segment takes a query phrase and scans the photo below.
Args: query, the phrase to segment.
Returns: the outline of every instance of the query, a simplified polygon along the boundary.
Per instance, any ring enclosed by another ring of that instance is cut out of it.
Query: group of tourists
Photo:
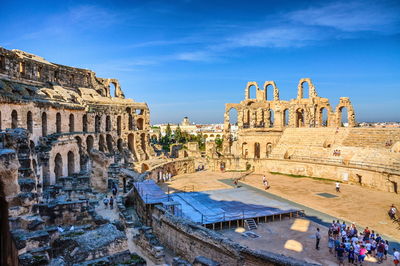
[[[114,199],[112,195],[109,199],[107,195],[105,197],[103,200],[103,203],[106,209],[108,208],[108,205],[110,205],[110,209],[113,209],[115,199],[118,192],[118,188],[116,184],[113,184],[112,189],[112,194],[114,195]]]
[[[329,252],[336,256],[340,265],[344,265],[344,261],[347,260],[349,264],[362,265],[366,257],[374,257],[379,264],[386,260],[389,249],[389,242],[385,240],[378,234],[366,227],[362,232],[359,232],[354,223],[349,226],[343,221],[341,224],[338,219],[337,221],[333,221],[328,231],[328,244]],[[398,266],[400,258],[400,253],[393,247],[394,257],[394,264]],[[316,249],[319,249],[319,244],[321,237],[318,227],[315,235],[316,239]]]
[[[333,152],[333,156],[340,156],[341,154],[341,150],[334,150]]]

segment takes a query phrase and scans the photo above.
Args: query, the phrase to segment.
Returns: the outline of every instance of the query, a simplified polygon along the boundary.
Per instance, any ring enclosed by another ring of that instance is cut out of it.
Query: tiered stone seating
[[[391,145],[386,145],[388,141],[392,141],[392,146],[396,141],[400,141],[400,129],[370,128],[348,128],[349,133],[348,136],[344,139],[343,144],[345,146],[360,147],[381,148],[390,149]]]

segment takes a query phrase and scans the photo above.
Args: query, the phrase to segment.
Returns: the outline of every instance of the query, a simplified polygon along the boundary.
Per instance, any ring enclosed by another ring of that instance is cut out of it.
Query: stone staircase
[[[245,225],[247,226],[248,230],[255,230],[257,229],[257,225],[254,219],[245,219]]]

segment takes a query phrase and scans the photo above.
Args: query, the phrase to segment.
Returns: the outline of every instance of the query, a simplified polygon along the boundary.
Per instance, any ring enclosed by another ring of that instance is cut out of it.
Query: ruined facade
[[[150,145],[149,127],[149,109],[146,103],[139,103],[125,97],[118,80],[97,77],[93,71],[50,63],[43,58],[22,51],[0,48],[0,166],[1,220],[6,222],[9,217],[9,224],[4,224],[1,230],[2,248],[1,265],[15,265],[17,260],[23,265],[44,265],[53,260],[60,261],[54,265],[66,265],[99,259],[116,262],[130,261],[126,235],[121,227],[117,228],[96,214],[94,210],[100,199],[98,192],[106,192],[110,185],[126,186],[118,182],[118,174],[114,176],[112,170],[124,167],[131,168],[143,161],[153,158],[155,154]],[[74,225],[75,229],[65,234],[59,232],[54,226],[67,227]],[[95,241],[94,245],[88,245],[87,239]],[[103,235],[103,241],[97,241],[98,235]]]
[[[260,173],[270,171],[310,176],[316,176],[352,182],[386,191],[397,192],[397,187],[400,181],[400,154],[397,148],[400,144],[400,129],[393,129],[359,128],[355,119],[355,112],[349,98],[341,97],[337,107],[331,106],[328,99],[319,97],[315,86],[309,78],[304,78],[299,81],[297,89],[297,97],[288,101],[280,99],[279,90],[274,81],[265,82],[262,90],[255,82],[248,82],[245,88],[245,99],[238,104],[230,103],[226,104],[224,118],[224,140],[222,153],[218,154],[210,144],[207,150],[214,169],[223,169],[241,170],[251,168]],[[237,123],[232,123],[230,116],[234,109],[237,114]],[[233,136],[231,127],[238,126],[237,139]],[[308,83],[308,97],[305,97],[304,84]],[[271,99],[267,98],[267,90],[273,90]],[[347,123],[341,119],[347,110]],[[255,97],[250,97],[251,89],[255,90]]]

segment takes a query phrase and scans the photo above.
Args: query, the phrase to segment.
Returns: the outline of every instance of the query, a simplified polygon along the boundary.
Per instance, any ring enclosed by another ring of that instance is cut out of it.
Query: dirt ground
[[[266,176],[271,186],[268,192],[298,203],[322,212],[338,218],[353,222],[360,226],[367,226],[378,233],[384,234],[400,241],[400,232],[388,217],[387,212],[392,202],[400,208],[400,197],[396,194],[378,191],[356,185],[346,184],[341,184],[341,193],[335,193],[335,183],[307,178],[296,178],[283,175],[273,175],[266,172]],[[217,180],[240,177],[241,173],[229,172],[222,173],[220,172],[202,171],[194,173],[175,176],[173,181],[168,182],[162,185],[163,189],[167,192],[167,186],[179,190],[187,190],[201,191],[230,188],[230,186]],[[262,175],[254,174],[246,177],[244,183],[258,188],[263,189],[262,180]],[[324,192],[339,196],[335,198],[325,198],[315,194]]]
[[[327,228],[304,219],[285,219],[285,220],[267,223],[261,223],[256,230],[251,231],[260,236],[259,238],[244,237],[241,233],[245,228],[238,228],[235,230],[224,230],[220,232],[234,241],[239,243],[252,249],[263,250],[281,254],[300,259],[313,263],[318,263],[324,265],[338,265],[337,259],[333,254],[329,253],[327,235]],[[315,233],[318,226],[321,231],[320,251],[315,249]],[[371,265],[376,264],[376,258],[367,256],[366,261],[363,265]],[[392,257],[388,255],[388,259],[380,265],[393,265]],[[347,262],[345,265],[349,265]]]

